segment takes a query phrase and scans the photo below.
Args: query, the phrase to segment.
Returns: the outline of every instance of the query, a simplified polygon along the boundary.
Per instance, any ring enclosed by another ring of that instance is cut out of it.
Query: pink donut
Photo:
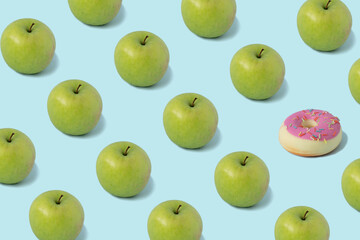
[[[340,144],[342,137],[342,132],[339,118],[336,117],[326,111],[311,109],[297,112],[289,116],[282,125],[279,132],[279,140],[281,145],[288,151],[294,154],[302,156],[318,156],[326,154],[332,151]]]

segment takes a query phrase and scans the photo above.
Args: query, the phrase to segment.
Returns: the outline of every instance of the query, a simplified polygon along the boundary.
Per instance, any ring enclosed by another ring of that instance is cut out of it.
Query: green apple
[[[89,133],[97,124],[100,118],[102,110],[102,101],[100,95],[94,87],[85,81],[77,80],[68,80],[58,84],[51,92],[48,98],[47,107],[49,116],[51,121],[56,128],[62,132],[69,135],[83,135]]]
[[[350,71],[348,81],[350,90],[353,97],[359,104],[360,102],[360,59],[358,59],[352,66]]]
[[[72,195],[64,191],[56,190],[48,191],[38,196],[33,202],[30,208],[29,217],[31,227],[33,232],[39,240],[75,240],[81,231],[84,220],[84,212],[81,203]]]
[[[260,44],[253,44],[244,47],[237,52],[232,59],[230,69],[231,77],[233,84],[239,93],[250,99],[259,100],[267,99],[275,95],[280,88],[283,82],[285,73],[285,65],[283,60],[279,54],[275,50],[268,46]]]
[[[201,238],[202,230],[203,226],[201,217],[195,208],[189,204],[185,202],[176,200],[170,200],[172,201],[167,201],[160,204],[153,209],[149,217],[148,222],[148,233],[151,240],[198,240]]]
[[[224,34],[229,30],[233,23],[235,18],[236,12],[236,0],[182,0],[181,8],[183,19],[187,27],[195,34],[202,37],[209,38],[215,38],[220,36]]]
[[[297,206],[289,209],[282,213],[278,219],[275,226],[275,240],[329,240],[330,231],[328,223],[322,214],[312,208],[304,206]]]
[[[342,190],[345,198],[349,205],[358,211],[360,211],[360,180],[359,182],[360,176],[360,159],[357,159],[347,166],[342,176]]]
[[[8,66],[19,73],[28,74],[35,74],[44,70],[50,63],[54,55],[56,45],[54,36],[52,32],[45,24],[40,21],[35,19],[26,18],[17,20],[8,25],[4,31],[1,38],[1,51],[4,59]]]
[[[91,25],[104,25],[108,23],[114,19],[118,13],[121,7],[122,0],[68,0],[69,5],[72,12],[77,19],[86,24]]]
[[[263,198],[267,191],[270,177],[268,169],[265,163],[260,158],[253,154],[248,152],[234,152],[221,159],[216,168],[215,173],[215,183],[217,191],[223,200],[231,205],[238,207],[250,207],[258,203]]]
[[[152,33],[144,31],[138,31],[127,34],[119,41],[116,47],[114,56],[116,69],[121,77],[123,79],[130,84],[139,87],[146,87],[154,85],[162,79],[168,69],[169,59],[169,52],[167,47],[163,40],[156,35]]]
[[[97,159],[96,170],[99,181],[104,189],[111,194],[120,197],[132,197],[140,193],[145,187],[149,181],[151,170],[151,163],[149,158],[145,151],[134,143],[128,142],[116,142],[111,144],[102,150]]]
[[[216,131],[218,122],[218,115],[215,106],[206,98],[200,94],[192,93],[184,93],[173,98],[167,105],[163,114],[163,122],[166,133],[171,140],[180,147],[193,149],[205,146],[213,137]]]
[[[0,129],[0,183],[9,184],[14,184],[22,181],[28,176],[32,169],[34,164],[35,158],[35,150],[34,146],[32,142],[25,134],[18,130],[9,128]]]
[[[341,0],[307,0],[299,10],[297,18],[297,24],[299,33],[304,42],[313,49],[321,51],[332,51],[342,46],[350,35],[352,24],[352,17],[350,12],[346,5]]]

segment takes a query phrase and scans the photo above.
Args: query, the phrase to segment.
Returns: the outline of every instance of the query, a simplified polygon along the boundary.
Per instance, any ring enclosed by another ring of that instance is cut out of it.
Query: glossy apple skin
[[[69,7],[76,18],[82,22],[89,25],[96,25],[94,26],[104,25],[112,21],[116,16],[121,8],[122,0],[100,0],[102,1],[96,0],[68,0]]]
[[[93,86],[86,82],[81,80],[68,80],[63,82],[62,82],[53,88],[48,98],[47,107],[49,116],[51,121],[56,128],[62,132],[69,135],[83,135],[89,133],[97,124],[100,118],[102,110],[102,101],[100,96],[96,89]],[[74,93],[78,87],[81,83],[78,94]]]
[[[34,200],[30,208],[29,217],[31,227],[33,232],[39,240],[75,240],[82,230],[84,219],[84,211],[80,202],[72,195],[64,191],[57,190],[53,190],[41,194]],[[63,197],[59,205],[56,203],[59,199],[62,194]]]
[[[234,56],[231,62],[230,69],[231,78],[234,86],[240,94],[248,98],[256,100],[264,100],[269,98],[276,94],[280,88],[284,80],[285,70],[285,65],[283,60],[279,54],[275,50],[268,46],[261,44],[253,44],[241,48]],[[258,56],[263,48],[264,50],[259,58]]]
[[[268,169],[264,162],[260,158],[253,154],[248,152],[234,152],[221,159],[216,168],[215,173],[215,183],[217,191],[223,200],[231,205],[238,207],[250,207],[258,203],[263,198],[267,191],[269,183],[270,177]],[[245,166],[242,164],[246,157],[248,157]]]
[[[195,34],[202,37],[209,38],[215,38],[220,36],[224,34],[229,30],[233,23],[235,18],[236,12],[236,0],[182,0],[181,10],[183,19],[187,27]]]
[[[116,68],[121,78],[130,84],[139,87],[146,87],[154,85],[162,79],[168,68],[170,58],[168,49],[164,41],[156,35],[152,33],[144,31],[138,31],[127,34],[119,41],[116,47],[114,57]],[[142,45],[147,35],[148,37],[145,42],[145,45]]]
[[[297,206],[289,209],[282,213],[278,219],[275,226],[275,240],[328,240],[330,235],[330,229],[327,221],[321,213],[312,208],[304,206]],[[306,216],[305,220],[302,219],[307,211],[309,211]]]
[[[360,159],[357,159],[347,166],[347,167],[343,173],[342,178],[342,190],[345,198],[349,205],[358,211],[360,211]]]
[[[4,59],[8,66],[19,73],[28,74],[35,74],[44,70],[50,63],[54,55],[56,45],[54,36],[51,30],[43,23],[35,19],[26,18],[17,20],[8,25],[4,31],[1,38],[1,51]],[[33,23],[35,24],[32,28],[31,32],[28,31]]]
[[[145,187],[149,181],[151,170],[151,163],[149,158],[145,151],[134,143],[128,142],[118,142],[111,144],[102,150],[98,157],[96,167],[97,175],[100,183],[105,190],[111,194],[120,197],[132,197],[140,193]],[[128,150],[127,155],[123,155],[128,147],[130,147]]]
[[[360,103],[360,59],[356,61],[351,68],[349,75],[348,82],[351,93],[354,99],[359,103]]]
[[[312,48],[321,51],[332,51],[342,46],[350,35],[352,24],[352,17],[350,12],[346,5],[341,0],[332,0],[326,11],[325,7],[328,1],[326,0],[308,0],[303,4],[298,13],[297,20],[297,24],[299,33],[304,42]]]
[[[206,145],[213,137],[216,131],[218,122],[218,115],[215,106],[206,98],[200,94],[192,93],[184,93],[173,98],[166,106],[163,115],[163,122],[166,133],[171,140],[180,147],[192,149],[200,148]],[[191,105],[195,98],[197,98],[193,108]]]
[[[177,200],[171,200],[162,203],[155,207],[152,211],[148,219],[148,233],[151,240],[198,240],[201,238],[202,230],[203,226],[201,217],[195,208],[189,204],[185,202]],[[175,213],[180,204],[181,206],[178,214]]]
[[[0,183],[9,184],[15,184],[20,182],[28,176],[32,169],[34,164],[35,158],[35,148],[32,142],[25,134],[18,130],[9,128],[0,129]],[[9,142],[11,134],[14,133],[13,137],[11,138],[11,142]]]

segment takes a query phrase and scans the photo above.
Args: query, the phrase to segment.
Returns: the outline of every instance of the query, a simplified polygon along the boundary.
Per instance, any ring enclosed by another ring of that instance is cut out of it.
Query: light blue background
[[[183,200],[193,205],[201,215],[204,223],[203,240],[236,239],[273,239],[274,224],[281,213],[288,208],[299,205],[308,205],[320,211],[328,220],[331,230],[331,239],[358,239],[360,214],[347,205],[341,191],[341,175],[347,165],[359,157],[359,106],[353,99],[348,88],[347,78],[350,67],[359,57],[360,2],[353,0],[345,1],[353,16],[353,29],[349,39],[340,50],[329,53],[323,53],[312,50],[303,43],[298,34],[296,24],[297,13],[303,1],[278,0],[274,1],[263,0],[253,1],[237,0],[237,18],[229,32],[221,38],[210,40],[200,38],[191,33],[183,23],[180,9],[181,1],[157,0],[125,0],[119,14],[113,22],[104,27],[92,27],[84,25],[73,16],[68,7],[67,1],[32,0],[2,1],[0,9],[0,31],[16,19],[30,17],[41,20],[52,29],[57,41],[56,54],[51,64],[42,74],[27,76],[16,73],[0,57],[0,102],[1,110],[0,127],[13,127],[26,133],[33,141],[37,150],[36,164],[29,177],[23,183],[13,186],[0,185],[0,240],[35,239],[28,222],[28,210],[34,198],[45,191],[55,189],[65,190],[75,195],[81,202],[85,211],[85,226],[78,240],[117,239],[147,239],[147,218],[152,209],[162,201],[173,199]],[[97,88],[102,97],[104,106],[102,118],[94,131],[87,136],[79,137],[66,136],[53,127],[47,115],[46,104],[48,95],[53,87],[60,82],[71,78],[77,78],[87,81]],[[130,86],[119,77],[114,66],[113,55],[116,44],[124,35],[135,30],[146,30],[155,33],[165,41],[170,51],[170,67],[164,79],[154,87],[143,89]],[[185,150],[178,147],[167,138],[162,123],[162,112],[168,100],[183,92],[194,92],[202,94],[211,100],[217,108],[219,116],[218,132],[208,146],[199,150]],[[103,190],[96,177],[95,166],[97,156],[104,147],[113,142],[123,140],[131,141],[142,147],[148,154],[152,162],[152,175],[149,185],[139,196],[131,199],[120,199],[112,196]],[[219,160],[229,153],[240,150],[253,152],[265,161],[270,171],[270,187],[264,199],[255,207],[247,209],[237,209],[223,202],[216,192],[213,179],[214,170]],[[333,153],[323,157],[313,158],[297,157],[285,151],[278,142],[278,130],[283,120],[292,113],[307,108],[316,108],[326,110],[339,117],[344,131],[344,138],[339,148]],[[264,43],[276,49],[283,58],[286,65],[286,80],[277,95],[266,101],[252,101],[245,98],[236,91],[231,82],[229,68],[232,57],[241,47],[254,43]]]

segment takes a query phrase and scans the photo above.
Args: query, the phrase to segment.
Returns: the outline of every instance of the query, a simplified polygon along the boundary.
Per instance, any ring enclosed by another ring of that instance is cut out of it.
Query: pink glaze
[[[318,141],[326,141],[331,139],[337,136],[341,130],[340,120],[336,117],[326,111],[311,109],[309,110],[305,110],[297,112],[291,115],[284,121],[284,125],[287,127],[287,131],[293,135],[302,139]],[[302,122],[311,119],[317,122],[318,126],[310,128],[306,128],[302,126]]]

